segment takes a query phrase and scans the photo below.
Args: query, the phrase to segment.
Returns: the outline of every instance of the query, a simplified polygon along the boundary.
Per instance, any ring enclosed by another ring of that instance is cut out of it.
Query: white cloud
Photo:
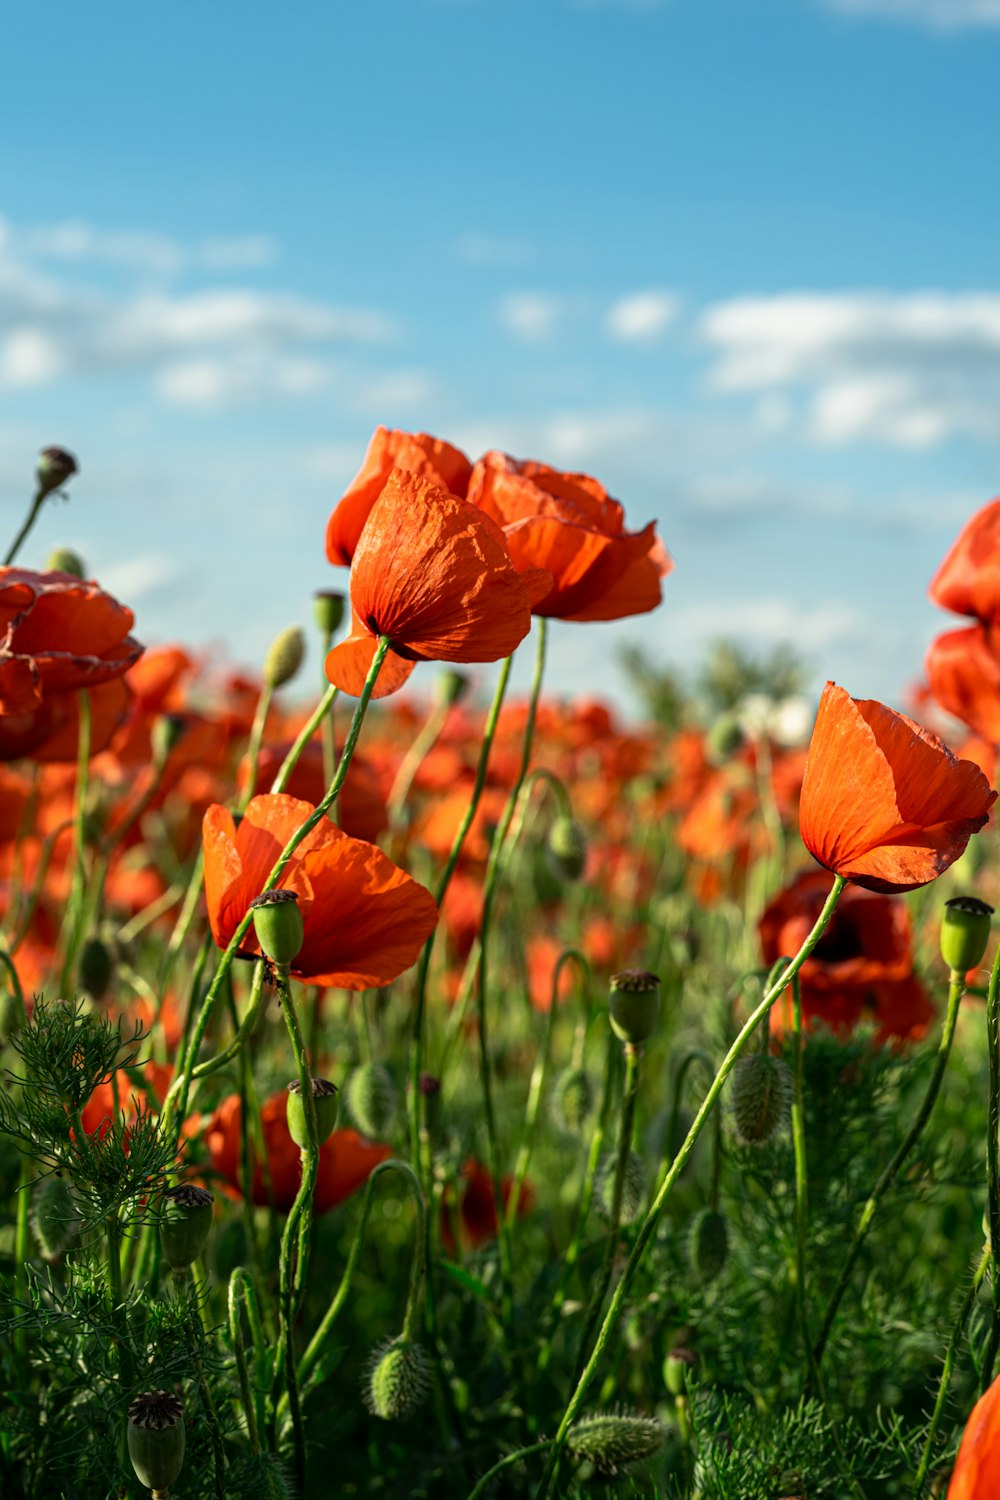
[[[678,298],[663,290],[650,290],[623,297],[612,305],[606,318],[606,329],[610,337],[621,342],[652,343],[658,340],[678,313]]]
[[[515,338],[527,343],[535,343],[547,340],[554,333],[561,311],[561,305],[558,299],[545,294],[535,293],[512,293],[502,300],[499,312],[501,323]]]
[[[173,237],[142,230],[106,230],[80,219],[42,226],[16,227],[0,220],[0,250],[30,260],[106,264],[161,278],[174,278],[186,269],[237,270],[257,268],[272,264],[277,257],[278,243],[271,236],[260,234],[211,237],[188,245]]]
[[[866,440],[919,450],[959,434],[1000,441],[1000,293],[933,293],[901,294],[852,292],[835,294],[788,294],[737,299],[711,307],[702,318],[701,334],[717,355],[710,383],[719,392],[760,393],[802,391],[807,398],[806,429],[815,440],[831,446]]]
[[[144,553],[110,566],[103,570],[98,581],[104,589],[133,609],[151,595],[173,583],[178,576],[177,560],[161,553]]]
[[[273,264],[279,255],[277,241],[271,236],[259,234],[242,236],[209,238],[196,246],[195,259],[208,270],[235,270],[259,268]]]
[[[854,15],[880,17],[921,23],[944,30],[978,26],[1000,26],[1000,0],[827,0],[828,7],[838,12]]]
[[[225,359],[204,358],[164,365],[154,376],[154,388],[163,399],[173,404],[212,408],[251,404],[274,397],[294,397],[314,394],[329,386],[333,378],[332,368],[325,361],[307,358],[263,356],[248,352]]]
[[[669,622],[671,631],[685,640],[692,638],[703,643],[720,638],[734,638],[748,644],[773,645],[793,641],[798,649],[806,651],[825,649],[858,639],[870,626],[862,612],[850,605],[834,601],[804,607],[800,602],[778,597],[710,599],[698,604],[677,606],[670,611]]]

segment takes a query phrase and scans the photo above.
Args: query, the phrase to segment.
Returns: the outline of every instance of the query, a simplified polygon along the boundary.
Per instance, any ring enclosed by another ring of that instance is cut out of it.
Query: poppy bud
[[[334,1084],[323,1078],[313,1077],[311,1083],[317,1126],[317,1144],[322,1144],[330,1135],[336,1126],[339,1110],[338,1090]],[[303,1100],[300,1080],[295,1080],[288,1085],[286,1116],[289,1132],[295,1144],[304,1150],[308,1143],[305,1106]]]
[[[594,1104],[593,1084],[589,1074],[582,1068],[571,1068],[563,1072],[556,1084],[554,1102],[557,1119],[569,1134],[579,1134],[587,1117],[591,1112]]]
[[[296,892],[285,889],[273,889],[260,895],[250,902],[256,935],[262,951],[278,969],[286,971],[301,949],[304,938],[304,924]]]
[[[731,1110],[734,1131],[737,1141],[744,1145],[764,1145],[784,1125],[790,1110],[791,1088],[788,1067],[780,1060],[765,1052],[741,1056],[734,1067],[729,1086]]]
[[[187,730],[187,721],[183,715],[174,713],[162,713],[154,719],[151,729],[151,748],[154,765],[160,768],[164,765],[171,752],[183,737]]]
[[[450,707],[456,704],[467,693],[469,686],[469,676],[452,668],[446,668],[437,677],[434,690],[435,698],[438,703]]]
[[[367,1403],[372,1413],[383,1420],[393,1420],[403,1417],[416,1408],[426,1396],[429,1384],[427,1355],[420,1345],[399,1337],[375,1352],[368,1376]]]
[[[175,1481],[182,1467],[185,1447],[185,1433],[182,1401],[171,1392],[160,1390],[140,1395],[129,1405],[127,1435],[129,1454],[136,1474],[142,1484],[155,1492],[167,1490]]]
[[[29,1218],[43,1258],[47,1261],[55,1261],[73,1242],[80,1226],[80,1216],[71,1188],[65,1177],[53,1173],[40,1180],[33,1190]]]
[[[989,941],[994,908],[972,896],[961,896],[946,901],[940,936],[940,946],[942,957],[952,973],[963,975],[980,964],[985,954]]]
[[[314,594],[314,620],[319,631],[326,637],[332,637],[341,625],[345,609],[345,599],[343,593],[327,591],[319,591]]]
[[[295,624],[284,629],[273,641],[266,655],[263,668],[263,681],[268,688],[275,689],[282,687],[294,678],[303,663],[305,652],[305,638],[302,629]]]
[[[686,1348],[677,1348],[668,1352],[663,1363],[663,1378],[668,1391],[674,1397],[683,1396],[686,1392],[688,1370],[696,1364],[698,1356],[694,1351]]]
[[[578,880],[583,873],[586,864],[587,846],[586,836],[581,825],[568,816],[560,816],[554,822],[550,831],[547,846],[548,858],[554,873],[563,881],[572,882]]]
[[[598,1414],[578,1420],[570,1426],[566,1441],[568,1447],[575,1457],[586,1460],[602,1473],[613,1475],[626,1466],[652,1456],[661,1447],[665,1435],[664,1428],[657,1420],[635,1413],[623,1412]]]
[[[645,1192],[645,1169],[642,1157],[635,1153],[630,1153],[625,1165],[619,1223],[625,1225],[631,1224],[639,1215]],[[613,1206],[616,1161],[613,1156],[607,1156],[600,1166],[595,1183],[595,1194],[598,1208],[606,1219],[610,1220]]]
[[[78,978],[80,987],[93,1001],[98,1002],[106,998],[115,971],[111,953],[106,943],[99,937],[92,937],[85,942],[79,961]]]
[[[36,470],[40,498],[44,497],[53,491],[59,489],[79,469],[75,457],[66,450],[56,446],[40,450]]]
[[[350,1076],[347,1086],[347,1102],[350,1113],[362,1134],[373,1140],[381,1139],[390,1128],[396,1109],[396,1093],[390,1074],[384,1066],[370,1063],[357,1068]]]
[[[713,764],[721,764],[726,762],[742,748],[746,738],[744,729],[737,714],[732,711],[721,713],[714,721],[706,734],[706,742],[709,758]]]
[[[609,1005],[611,1026],[615,1034],[624,1044],[637,1045],[644,1043],[654,1032],[659,1009],[660,995],[658,977],[646,971],[630,969],[611,975]]]
[[[185,1272],[202,1253],[212,1224],[214,1198],[210,1191],[189,1183],[183,1183],[167,1190],[163,1196],[163,1210],[160,1222],[160,1240],[164,1255],[172,1271]]]
[[[716,1211],[707,1208],[696,1215],[691,1225],[688,1243],[689,1260],[698,1278],[704,1283],[708,1283],[720,1274],[728,1257],[728,1233],[725,1218]]]
[[[46,564],[46,570],[60,572],[74,576],[82,581],[86,575],[83,561],[75,551],[69,548],[56,548],[51,553]]]

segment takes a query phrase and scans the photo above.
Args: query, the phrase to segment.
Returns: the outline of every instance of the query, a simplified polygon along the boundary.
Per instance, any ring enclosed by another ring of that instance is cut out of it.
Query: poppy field
[[[1000,885],[994,806],[1000,721],[1000,499],[972,515],[927,587],[952,620],[930,650],[904,713],[829,681],[816,696],[788,652],[759,663],[725,642],[685,677],[633,650],[624,661],[642,711],[633,722],[596,697],[570,697],[546,669],[550,630],[584,630],[668,608],[672,560],[653,523],[639,530],[597,479],[492,451],[475,461],[443,439],[379,428],[350,487],[317,522],[316,559],[330,579],[252,672],[238,673],[182,642],[143,647],[142,618],[100,586],[101,561],[61,549],[31,568],[33,524],[51,496],[85,479],[64,449],[42,451],[34,496],[0,566],[0,1363],[1,1500],[304,1498],[658,1497],[662,1500],[989,1500],[1000,1489],[1000,965],[991,928]],[[527,697],[508,689],[515,651],[535,662]],[[488,702],[475,672],[499,663]]]

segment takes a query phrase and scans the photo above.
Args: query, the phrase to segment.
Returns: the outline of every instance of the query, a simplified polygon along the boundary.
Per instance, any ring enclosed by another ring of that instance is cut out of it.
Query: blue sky
[[[100,5],[15,1],[5,17],[0,194],[0,501],[12,535],[25,505],[35,449],[57,441],[80,456],[70,504],[50,503],[21,561],[40,567],[54,544],[78,546],[94,575],[135,609],[140,639],[223,645],[233,661],[253,666],[284,624],[310,621],[311,591],[344,581],[323,559],[323,524],[378,423],[433,432],[478,453],[492,447],[597,474],[624,503],[633,527],[655,517],[677,563],[659,613],[634,622],[557,628],[550,681],[555,690],[621,693],[616,645],[639,638],[662,660],[693,666],[713,636],[731,635],[754,650],[790,639],[822,679],[899,704],[933,634],[950,623],[925,600],[926,584],[963,519],[997,492],[1000,454],[1000,0],[369,0],[363,3]]]

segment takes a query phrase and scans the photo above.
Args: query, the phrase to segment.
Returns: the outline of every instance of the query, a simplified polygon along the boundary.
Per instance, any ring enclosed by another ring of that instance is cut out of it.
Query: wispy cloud
[[[879,17],[927,25],[944,31],[979,26],[1000,27],[1000,0],[826,0],[827,7],[835,11],[852,15]]]
[[[608,335],[616,341],[628,343],[656,343],[677,315],[679,304],[677,297],[665,290],[649,290],[624,296],[614,303],[607,314],[605,326]]]
[[[39,226],[16,226],[0,219],[0,251],[27,260],[105,264],[156,277],[171,278],[188,269],[222,271],[252,269],[270,265],[278,258],[278,244],[272,236],[261,234],[212,237],[188,243],[177,238],[143,230],[107,230],[80,219]]]
[[[737,299],[711,307],[702,318],[701,333],[718,355],[709,380],[716,391],[756,394],[785,391],[805,397],[805,432],[820,443],[836,446],[865,440],[913,449],[925,448],[959,435],[1000,442],[1000,293],[957,294],[937,292],[907,294],[861,293],[795,294]]]
[[[548,294],[529,292],[515,292],[505,297],[500,304],[499,315],[502,326],[518,340],[527,343],[545,342],[555,331],[562,312],[562,304],[559,299]]]

